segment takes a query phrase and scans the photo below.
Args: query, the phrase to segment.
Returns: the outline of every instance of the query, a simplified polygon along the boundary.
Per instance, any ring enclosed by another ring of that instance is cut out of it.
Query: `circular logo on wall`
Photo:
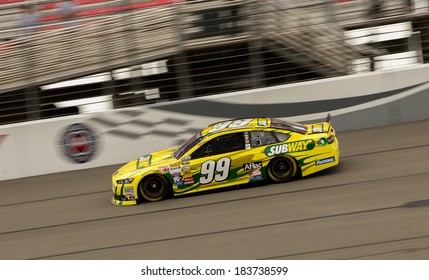
[[[85,125],[81,124],[74,124],[67,127],[61,139],[60,144],[63,152],[68,158],[77,163],[84,163],[88,161],[95,155],[97,147],[97,137],[93,131]]]

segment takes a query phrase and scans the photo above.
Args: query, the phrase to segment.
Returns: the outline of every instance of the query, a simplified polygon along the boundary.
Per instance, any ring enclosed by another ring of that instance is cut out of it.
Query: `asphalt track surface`
[[[118,207],[111,204],[110,175],[118,166],[107,167],[0,182],[2,201],[0,205],[0,259],[429,259],[429,120],[412,123],[340,133],[341,163],[338,167],[289,183],[229,189],[225,191],[170,199],[155,203],[148,203],[130,207]]]

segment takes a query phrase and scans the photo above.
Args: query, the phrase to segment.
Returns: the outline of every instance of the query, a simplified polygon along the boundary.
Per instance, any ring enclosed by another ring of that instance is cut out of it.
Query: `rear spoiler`
[[[317,123],[308,125],[310,128],[310,134],[318,133],[322,133],[325,132],[329,134],[330,130],[331,130],[331,126],[330,122],[332,117],[330,113],[328,113],[326,117],[326,121],[322,123],[322,122]],[[328,123],[328,126],[326,130],[326,127],[326,123]]]
[[[331,119],[331,115],[329,112],[327,115],[326,122],[329,123],[330,123]]]
[[[330,122],[332,117],[330,113],[328,113],[326,118],[326,122],[329,124],[328,129],[328,133],[330,130],[331,126]]]

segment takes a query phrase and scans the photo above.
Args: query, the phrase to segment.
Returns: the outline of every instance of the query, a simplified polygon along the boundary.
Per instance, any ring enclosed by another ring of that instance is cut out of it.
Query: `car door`
[[[191,154],[189,161],[188,174],[184,176],[183,181],[188,180],[189,185],[194,180],[195,186],[199,190],[206,190],[235,184],[246,183],[248,178],[243,171],[243,164],[251,160],[252,156],[250,149],[250,145],[245,144],[247,141],[244,132],[235,132],[220,135],[206,142]]]

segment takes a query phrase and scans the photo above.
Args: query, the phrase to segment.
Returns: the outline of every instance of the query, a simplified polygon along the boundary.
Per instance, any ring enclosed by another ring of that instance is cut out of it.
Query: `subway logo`
[[[315,144],[314,140],[310,139],[309,140],[305,140],[299,141],[283,144],[271,146],[267,147],[264,151],[265,154],[270,157],[276,155],[288,153],[299,152],[310,150],[314,149],[315,145]]]

